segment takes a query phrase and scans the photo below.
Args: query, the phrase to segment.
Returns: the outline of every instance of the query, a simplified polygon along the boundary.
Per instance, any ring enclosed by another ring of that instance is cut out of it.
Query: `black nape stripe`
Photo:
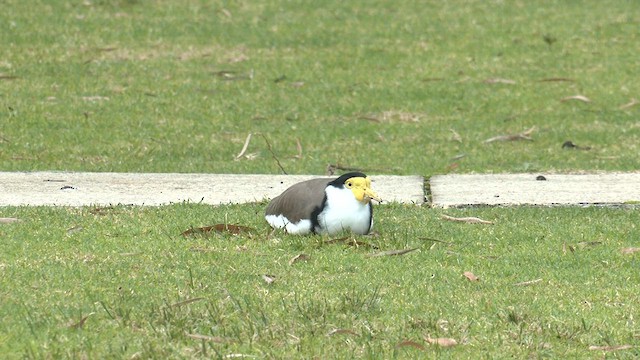
[[[343,187],[345,182],[349,179],[352,178],[357,177],[361,177],[365,178],[368,176],[361,172],[351,172],[342,175],[336,179],[327,184],[336,187]]]

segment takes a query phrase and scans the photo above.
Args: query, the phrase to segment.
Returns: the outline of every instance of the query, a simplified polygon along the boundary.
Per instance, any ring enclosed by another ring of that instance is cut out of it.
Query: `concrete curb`
[[[292,184],[305,180],[323,176],[287,175],[246,175],[212,174],[158,173],[90,173],[68,172],[0,172],[0,206],[19,206],[23,205],[42,206],[74,206],[126,204],[154,206],[173,203],[187,202],[211,204],[222,204],[256,202],[275,197]],[[420,204],[424,202],[424,178],[420,176],[404,176],[372,175],[372,186],[385,202],[392,202]]]
[[[468,175],[439,175],[429,178],[433,206],[442,207],[455,207],[473,205],[569,205],[592,204],[627,204],[640,202],[640,173],[605,173],[601,174],[510,174]]]
[[[219,204],[257,202],[274,197],[296,182],[323,176],[301,175],[251,175],[160,173],[87,173],[65,172],[0,172],[0,206],[78,206],[124,204],[155,206],[173,203],[188,202],[218,205]],[[474,175],[434,175],[429,180],[432,201],[431,205],[437,207],[455,207],[479,205],[569,205],[592,204],[640,204],[640,173],[569,174],[496,174]],[[420,205],[425,202],[424,178],[420,176],[371,175],[373,187],[385,201]]]

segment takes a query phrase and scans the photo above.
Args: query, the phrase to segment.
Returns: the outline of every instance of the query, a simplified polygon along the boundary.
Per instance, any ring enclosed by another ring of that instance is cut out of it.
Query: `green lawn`
[[[452,158],[465,153],[453,170],[463,172],[610,170],[636,170],[640,140],[639,105],[623,107],[640,97],[640,33],[640,3],[611,1],[568,2],[514,2],[458,1],[424,3],[381,1],[317,2],[271,1],[269,5],[238,1],[48,1],[39,3],[9,0],[0,18],[2,24],[0,58],[2,115],[0,165],[3,170],[72,170],[93,171],[279,173],[263,139],[254,138],[248,150],[252,160],[233,161],[249,132],[265,134],[287,172],[322,174],[328,163],[370,169],[375,173],[430,174],[451,171]],[[520,132],[535,126],[534,141],[482,144],[495,135]],[[589,151],[561,151],[565,140],[593,149]],[[591,102],[561,99],[577,95],[586,96]],[[298,158],[296,139],[301,143],[302,158]],[[463,141],[452,141],[453,129]]]
[[[513,172],[636,171],[640,166],[640,3],[629,1],[268,1],[123,0],[51,1],[4,0],[0,20],[0,171],[68,170],[73,171],[255,173],[324,174],[328,164],[358,168],[370,174],[419,174]],[[640,356],[639,294],[640,254],[622,250],[639,247],[638,208],[478,208],[445,210],[387,204],[375,207],[376,235],[342,240],[271,233],[262,218],[265,203],[214,207],[187,203],[161,207],[68,208],[0,207],[0,217],[16,217],[23,221],[0,225],[0,320],[0,354],[9,358],[436,358],[632,358]],[[179,234],[190,228],[227,222],[252,227],[251,233],[184,237]],[[481,217],[494,225],[453,223],[440,218],[444,215]],[[521,133],[533,128],[528,140],[484,142],[496,136]],[[427,339],[453,339],[459,344],[450,348],[431,344]],[[403,255],[370,256],[400,249],[418,249]],[[242,157],[236,160],[249,133],[255,134]],[[480,281],[470,281],[463,273],[472,272]],[[579,148],[561,147],[569,139]]]
[[[183,204],[157,208],[121,207],[99,211],[92,209],[12,208],[3,211],[24,221],[0,227],[3,242],[0,317],[4,325],[0,353],[18,356],[53,358],[163,358],[214,357],[238,354],[261,358],[388,358],[392,357],[499,358],[590,358],[603,356],[604,351],[589,350],[590,346],[638,346],[640,330],[637,320],[640,289],[639,254],[624,254],[622,250],[638,244],[637,210],[590,208],[543,208],[443,210],[397,205],[380,206],[376,209],[377,235],[340,241],[331,238],[290,236],[270,232],[260,217],[265,204],[217,207]],[[244,235],[215,234],[193,237],[180,236],[185,229],[226,219],[255,229]],[[481,217],[494,225],[466,224],[442,221],[441,214]],[[449,349],[426,344],[425,338],[453,338],[459,344]],[[610,354],[629,358],[640,355],[638,347]],[[418,249],[398,256],[370,256],[399,249]],[[463,274],[468,270],[481,280],[469,281]]]

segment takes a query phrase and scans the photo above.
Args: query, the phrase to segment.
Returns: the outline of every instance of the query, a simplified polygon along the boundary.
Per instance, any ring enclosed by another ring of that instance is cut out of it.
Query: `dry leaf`
[[[632,100],[628,103],[620,106],[619,109],[622,110],[628,109],[637,105],[640,104],[640,101],[636,100],[638,99],[630,99]]]
[[[468,280],[473,282],[481,280],[478,277],[471,272],[467,271],[466,270],[463,274]]]
[[[514,286],[526,286],[534,284],[542,281],[544,279],[539,278],[534,280],[526,281],[514,284]]]
[[[338,334],[348,334],[356,336],[360,336],[355,331],[348,329],[334,329],[327,333],[328,336],[332,336]]]
[[[376,122],[381,122],[381,120],[377,117],[374,115],[361,115],[363,116],[359,116],[358,119],[366,120]]]
[[[489,143],[499,141],[510,141],[525,140],[532,141],[531,134],[535,131],[536,127],[534,126],[529,129],[523,132],[516,134],[501,135],[492,137],[482,142],[485,143]]]
[[[577,243],[577,247],[581,249],[589,248],[591,247],[595,247],[602,244],[602,242],[596,241],[591,241],[589,242],[581,242]]]
[[[245,140],[245,141],[241,150],[240,153],[239,152],[237,156],[236,154],[235,160],[238,160],[243,157],[247,149],[252,136],[252,133],[249,133]]]
[[[372,121],[375,122],[410,122],[415,123],[419,122],[424,115],[423,114],[406,112],[400,111],[386,111],[376,114],[367,114],[358,116],[359,119]]]
[[[91,102],[106,101],[110,100],[109,97],[101,96],[84,96],[81,98],[85,101]]]
[[[516,81],[510,79],[496,78],[491,78],[484,80],[484,83],[493,84],[516,84]]]
[[[203,335],[199,334],[191,334],[187,333],[186,336],[192,338],[192,339],[208,341],[216,343],[226,343],[235,342],[231,339],[220,337]]]
[[[589,346],[589,350],[594,351],[611,351],[626,350],[634,348],[634,346],[632,345],[619,345],[617,346]]]
[[[541,82],[574,82],[574,80],[570,78],[558,77],[552,77],[548,78],[544,78],[539,80]]]
[[[4,224],[13,223],[21,221],[20,219],[16,218],[0,218],[0,224]]]
[[[67,235],[71,235],[77,232],[84,230],[84,228],[82,226],[78,225],[76,226],[74,226],[68,229],[67,230]]]
[[[18,76],[2,74],[0,74],[0,80],[14,80],[19,78]]]
[[[92,312],[85,316],[80,319],[77,323],[73,323],[68,326],[69,328],[74,329],[78,329],[83,327],[86,321],[90,316],[94,315],[94,313]]]
[[[583,95],[573,95],[575,96],[570,96],[562,98],[560,101],[563,102],[569,101],[573,100],[580,101],[587,103],[591,102],[591,100],[585,96]]]
[[[415,348],[421,350],[425,350],[425,347],[421,344],[418,343],[414,341],[409,340],[405,340],[403,341],[402,341],[395,346],[396,348],[409,347]]]
[[[262,278],[266,283],[270,285],[271,284],[275,281],[275,276],[266,274],[264,274],[263,273]]]
[[[229,224],[216,224],[216,225],[197,228],[192,228],[185,231],[180,234],[185,237],[198,235],[203,234],[207,234],[213,231],[224,233],[229,233],[235,235],[243,233],[255,232],[255,229],[248,227],[239,225]]]
[[[638,252],[640,252],[640,248],[636,247],[627,247],[629,248],[625,248],[621,249],[621,253],[624,254],[632,254]]]
[[[460,217],[460,218],[448,216],[449,215],[441,215],[441,219],[456,222],[460,222],[472,224],[486,224],[490,225],[494,224],[494,222],[485,220],[475,217]]]
[[[300,141],[297,137],[296,140],[296,145],[298,153],[294,157],[294,158],[301,159],[303,157],[302,152],[302,146]]]
[[[118,255],[125,257],[135,256],[143,254],[143,252],[139,251],[137,252],[127,252],[121,253]]]
[[[246,80],[252,80],[254,76],[254,72],[253,69],[248,72],[243,74],[235,71],[229,70],[224,70],[213,72],[212,74],[225,81]]]
[[[297,262],[302,261],[307,261],[309,258],[309,256],[305,254],[302,253],[295,256],[289,260],[289,265],[292,265]]]
[[[417,248],[410,248],[412,249],[407,249],[393,250],[376,253],[367,255],[369,257],[391,256],[397,256],[406,254],[414,251],[419,249]]]
[[[453,141],[461,143],[463,142],[462,137],[453,129],[449,129],[452,134],[450,140]]]
[[[451,338],[431,338],[430,336],[426,336],[424,339],[427,343],[444,347],[452,347],[458,345],[457,341],[455,339]]]
[[[327,244],[332,244],[336,243],[345,242],[345,241],[350,238],[347,236],[345,237],[338,238],[334,239],[326,240],[323,242]]]
[[[228,58],[227,59],[227,63],[232,64],[246,61],[250,59],[247,55],[243,54],[237,54],[239,55],[232,56]]]

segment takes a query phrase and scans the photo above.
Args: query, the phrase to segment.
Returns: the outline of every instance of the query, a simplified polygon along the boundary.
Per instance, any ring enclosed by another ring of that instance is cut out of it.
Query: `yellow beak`
[[[364,200],[367,202],[371,200],[376,200],[377,202],[381,202],[382,200],[373,190],[367,187],[367,188],[364,189]]]

